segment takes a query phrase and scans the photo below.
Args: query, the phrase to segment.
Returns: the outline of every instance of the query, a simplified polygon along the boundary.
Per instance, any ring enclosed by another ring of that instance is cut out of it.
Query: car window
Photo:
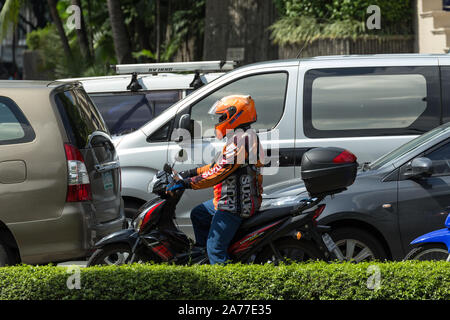
[[[288,76],[287,73],[281,72],[277,73],[270,73],[254,75],[239,79],[217,90],[192,106],[191,111],[191,119],[200,122],[202,126],[202,137],[210,137],[214,136],[214,122],[208,113],[209,110],[216,101],[228,95],[250,95],[254,100],[258,119],[256,123],[252,124],[252,128],[257,129],[273,129],[278,123],[283,115]]]
[[[90,94],[103,117],[112,135],[119,135],[131,132],[139,128],[161,114],[165,110],[181,98],[181,90],[166,90],[164,91],[157,91],[134,94],[136,93],[116,94],[111,93],[105,94]]]
[[[450,173],[450,143],[446,143],[446,144],[431,152],[427,154],[426,153],[426,157],[432,160],[433,172],[433,176],[449,175]]]
[[[382,156],[376,160],[370,163],[370,169],[377,169],[383,167],[387,163],[408,153],[415,149],[440,135],[450,131],[450,123],[445,124],[431,130],[424,134],[419,136],[412,140],[411,140],[390,152]]]
[[[13,144],[27,142],[31,141],[35,138],[34,132],[22,113],[17,106],[11,99],[4,97],[0,97],[0,144]]]
[[[308,71],[305,79],[304,112],[304,122],[305,134],[310,137],[328,137],[351,136],[405,134],[410,133],[423,133],[439,125],[440,121],[440,99],[438,77],[438,69],[434,67],[427,68],[423,67],[395,67],[390,68],[351,68],[316,70]]]
[[[442,96],[442,105],[444,106],[443,111],[443,123],[449,122],[450,120],[450,66],[443,66],[439,69],[441,69],[441,74]]]
[[[76,89],[72,90],[62,91],[55,94],[55,101],[59,111],[69,139],[73,145],[80,149],[86,148],[89,135],[96,131],[109,132],[100,114],[88,95],[86,94],[84,90]]]

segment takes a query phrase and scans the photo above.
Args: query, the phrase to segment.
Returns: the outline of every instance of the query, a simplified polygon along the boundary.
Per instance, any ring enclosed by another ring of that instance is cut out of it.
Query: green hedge
[[[318,262],[278,266],[264,265],[192,266],[144,265],[129,265],[118,267],[102,267],[80,268],[80,289],[68,290],[67,281],[71,275],[65,267],[43,266],[21,266],[0,268],[0,299],[181,299],[185,300],[198,299],[229,299],[233,300],[274,299],[406,299],[450,299],[450,263],[442,262],[401,262],[379,263],[332,263]],[[381,281],[379,289],[369,289],[367,283],[376,276],[371,266],[378,268]]]

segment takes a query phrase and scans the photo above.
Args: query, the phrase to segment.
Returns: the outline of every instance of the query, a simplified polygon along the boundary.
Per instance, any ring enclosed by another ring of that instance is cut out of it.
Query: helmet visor
[[[217,101],[216,101],[210,109],[209,108],[208,114],[213,115],[215,115],[218,107],[221,103],[221,101],[219,100]]]
[[[214,103],[214,105],[209,109],[208,113],[210,116],[211,120],[215,123],[219,123],[227,119],[227,114],[225,113],[218,114],[216,113],[218,108],[221,104],[221,101],[219,100]]]

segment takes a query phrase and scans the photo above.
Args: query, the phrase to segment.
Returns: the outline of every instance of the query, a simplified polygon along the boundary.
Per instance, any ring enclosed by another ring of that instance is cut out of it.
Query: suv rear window
[[[80,89],[71,90],[60,92],[55,95],[55,101],[62,118],[68,137],[71,143],[80,149],[86,148],[89,135],[96,131],[101,131],[107,133],[109,133],[107,128],[99,112],[85,91]]]
[[[159,115],[174,103],[181,99],[181,90],[166,90],[164,91],[155,91],[143,93],[125,93],[91,94],[90,96],[98,108],[112,135],[119,135],[129,133],[139,128]]]
[[[6,97],[0,97],[0,145],[22,143],[31,141],[35,138],[35,134],[29,123],[23,114],[15,103],[10,99]]]

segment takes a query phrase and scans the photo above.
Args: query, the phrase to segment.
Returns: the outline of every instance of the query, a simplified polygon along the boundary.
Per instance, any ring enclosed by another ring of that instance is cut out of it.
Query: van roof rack
[[[111,66],[117,74],[132,74],[134,73],[141,74],[152,73],[150,74],[163,73],[193,72],[200,72],[229,71],[235,68],[236,62],[234,61],[197,61],[195,62],[180,62],[166,63],[132,64],[120,64]]]
[[[162,63],[136,64],[125,64],[113,65],[111,66],[117,74],[132,74],[131,83],[127,86],[127,90],[134,92],[136,92],[142,89],[142,87],[137,78],[138,74],[148,74],[167,73],[190,72],[195,72],[194,79],[190,84],[190,88],[197,89],[204,84],[200,77],[200,72],[204,73],[218,71],[224,72],[232,70],[237,63],[234,61],[217,61],[208,61],[186,62]]]

